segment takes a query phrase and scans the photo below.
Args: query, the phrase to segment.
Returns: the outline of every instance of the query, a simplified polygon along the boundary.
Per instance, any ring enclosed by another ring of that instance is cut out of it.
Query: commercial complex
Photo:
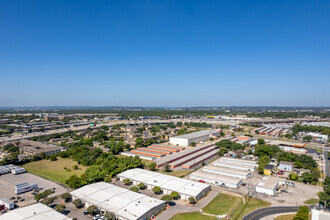
[[[138,168],[134,168],[136,169],[131,169],[117,175],[122,182],[125,179],[130,179],[133,183],[133,185],[138,185],[140,182],[146,185],[148,189],[152,189],[153,187],[157,186],[161,188],[164,194],[169,194],[174,191],[179,192],[180,198],[187,201],[189,197],[193,197],[196,201],[202,198],[211,189],[210,185],[185,179],[180,178],[167,175],[146,170]]]
[[[165,206],[165,202],[160,200],[131,191],[108,183],[103,182],[100,182],[88,185],[87,185],[75,190],[70,193],[74,199],[79,199],[84,202],[86,207],[93,205],[97,206],[101,212],[111,212],[115,214],[118,219],[122,219],[137,220],[147,219],[151,217],[156,213],[162,210]]]
[[[62,147],[52,144],[45,143],[36,141],[27,140],[23,139],[18,142],[14,143],[19,147],[21,153],[23,154],[32,155],[37,155],[41,153],[45,153],[46,155],[50,155],[60,153],[62,149]]]
[[[229,187],[235,189],[239,187],[243,180],[248,178],[253,177],[253,173],[250,171],[254,171],[255,167],[257,166],[255,161],[251,161],[240,159],[222,157],[214,162],[207,166],[202,167],[200,170],[196,171],[189,176],[190,179],[201,181],[204,181],[208,183],[220,186]]]
[[[170,137],[170,143],[174,145],[189,146],[192,142],[199,143],[199,142],[208,140],[211,137],[215,137],[219,135],[219,131],[217,130],[203,130],[201,131],[195,132],[187,134],[174,137]]]
[[[71,219],[47,206],[40,203],[36,203],[38,204],[31,205],[26,207],[15,209],[9,212],[2,215],[0,215],[0,220],[51,220],[69,220]]]

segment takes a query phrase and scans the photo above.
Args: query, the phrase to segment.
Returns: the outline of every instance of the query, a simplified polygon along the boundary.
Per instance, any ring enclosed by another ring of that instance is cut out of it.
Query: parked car
[[[287,182],[287,185],[294,187],[295,187],[295,183],[291,182]]]
[[[198,180],[198,182],[205,183],[205,181],[203,180]]]
[[[279,175],[283,175],[284,174],[280,172],[276,173]]]
[[[285,189],[281,189],[281,192],[287,193],[288,191]]]
[[[89,211],[84,211],[83,214],[84,215],[90,214],[87,212]]]
[[[244,182],[242,182],[242,186],[245,186],[247,184]]]

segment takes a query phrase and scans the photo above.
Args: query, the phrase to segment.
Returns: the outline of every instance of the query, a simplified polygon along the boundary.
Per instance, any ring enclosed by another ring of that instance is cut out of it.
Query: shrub
[[[54,210],[59,211],[57,212],[63,213],[65,211],[66,207],[66,206],[62,204],[59,204],[55,206]]]
[[[166,195],[162,197],[161,200],[168,202],[171,202],[173,199],[174,198],[170,195]]]
[[[134,192],[138,192],[140,190],[136,187],[131,187],[130,190]]]
[[[54,201],[54,197],[49,197],[51,198],[46,198],[41,202],[44,204],[48,206],[49,205],[53,203]]]
[[[144,189],[145,187],[146,186],[142,183],[139,183],[138,186],[139,189]]]
[[[65,193],[61,195],[61,198],[64,199],[65,202],[67,202],[71,201],[72,197],[69,193]]]
[[[115,220],[116,218],[116,217],[113,213],[109,212],[104,215],[104,220]]]
[[[196,143],[195,142],[191,142],[190,144],[192,147],[196,147]]]
[[[124,179],[123,182],[125,185],[128,185],[132,182],[128,179]]]
[[[179,193],[175,191],[174,191],[169,194],[175,199],[177,199],[179,197]]]
[[[87,210],[87,211],[89,214],[94,216],[95,215],[98,213],[98,208],[96,206],[92,205],[88,207]]]
[[[193,197],[189,197],[188,200],[190,204],[194,204],[196,202],[194,198]]]
[[[153,192],[156,194],[161,194],[161,192],[162,192],[160,187],[156,186],[153,188]]]
[[[80,208],[83,207],[83,203],[80,199],[76,199],[73,201],[73,205],[74,204],[76,208]]]

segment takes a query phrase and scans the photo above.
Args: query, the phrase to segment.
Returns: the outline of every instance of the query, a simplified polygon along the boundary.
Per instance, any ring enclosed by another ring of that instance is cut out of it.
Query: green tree
[[[125,185],[128,185],[132,182],[128,179],[124,179],[123,182]]]
[[[156,166],[158,165],[154,162],[152,162],[152,163],[148,165],[148,168],[152,171],[156,171]]]
[[[104,215],[104,220],[115,220],[116,218],[115,214],[111,213],[113,212],[109,212]]]
[[[224,147],[221,147],[218,152],[219,156],[224,156],[224,153],[225,155],[228,151],[228,149]]]
[[[39,193],[35,195],[34,198],[38,203],[43,197],[44,196],[40,193]]]
[[[105,125],[101,126],[101,129],[105,131],[108,131],[109,129],[109,127]]]
[[[265,145],[266,144],[264,139],[258,139],[258,145]]]
[[[141,183],[140,183],[137,185],[139,189],[144,189],[145,188],[145,184]]]
[[[190,144],[192,147],[196,147],[196,143],[195,142],[191,142]]]
[[[300,206],[298,211],[295,217],[294,216],[294,220],[308,220],[309,218],[309,210],[307,206]]]
[[[162,197],[161,200],[166,201],[168,203],[172,201],[173,199],[174,198],[170,195],[166,195]]]
[[[164,170],[165,168],[165,172],[171,172],[171,170],[169,164],[166,164]]]
[[[225,134],[222,130],[219,135],[221,136],[219,137],[224,137],[225,135]]]
[[[194,204],[196,202],[194,198],[193,197],[189,197],[188,200],[190,204]]]
[[[44,204],[48,206],[54,202],[54,197],[49,197],[51,198],[46,198],[41,202]]]
[[[172,199],[177,199],[179,197],[179,193],[175,191],[171,192],[170,195],[174,198]]]
[[[65,181],[65,182],[70,188],[75,189],[76,189],[84,185],[84,181],[79,177],[76,175],[72,175],[72,176]]]
[[[57,155],[55,154],[49,156],[50,161],[56,161],[57,159]]]
[[[66,207],[66,206],[62,204],[59,204],[55,206],[54,209],[55,210],[61,213],[63,213],[65,211]]]
[[[306,172],[302,174],[301,177],[302,181],[305,183],[311,183],[313,181],[313,177],[311,173]]]
[[[79,166],[78,168],[78,165],[74,165],[72,166],[73,170],[78,170]]]
[[[161,194],[161,192],[162,192],[160,187],[156,186],[152,189],[155,194]]]
[[[87,210],[88,213],[93,216],[97,214],[98,212],[98,208],[94,205],[92,205],[88,207]]]
[[[305,137],[304,135],[303,140],[309,142],[314,138],[312,136],[308,135],[306,136]]]
[[[233,131],[231,134],[232,137],[235,137],[235,133]]]
[[[294,161],[294,167],[298,168],[302,168],[305,166],[299,161]]]
[[[142,137],[137,137],[139,138],[136,138],[135,142],[135,146],[136,148],[141,147],[145,146],[144,145],[144,141]]]
[[[131,187],[130,190],[134,192],[138,192],[139,190],[139,188],[134,186],[135,187]]]
[[[61,198],[64,199],[65,202],[70,202],[72,198],[73,197],[69,194],[71,193],[65,193],[61,195]]]
[[[74,204],[76,208],[80,208],[83,207],[84,204],[83,203],[80,199],[76,199],[73,201],[73,205]]]

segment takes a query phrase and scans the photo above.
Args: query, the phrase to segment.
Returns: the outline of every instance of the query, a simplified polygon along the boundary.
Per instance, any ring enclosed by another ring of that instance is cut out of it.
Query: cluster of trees
[[[243,151],[245,148],[246,147],[241,144],[236,143],[229,140],[222,140],[220,141],[215,143],[216,147],[219,148],[219,155],[222,156],[229,151],[235,151],[233,152]]]
[[[71,176],[70,178],[66,180],[66,184],[70,187],[74,189],[78,188],[86,184],[95,183],[93,182],[103,181],[110,182],[111,178],[124,171],[128,169],[139,167],[143,167],[141,159],[137,157],[122,157],[118,158],[112,155],[106,153],[102,153],[97,159],[93,161],[93,163],[90,167],[86,169],[84,173],[79,177],[76,175]]]
[[[204,128],[208,128],[212,127],[212,125],[205,122],[200,123],[198,122],[185,122],[184,125],[188,127]]]
[[[8,144],[3,147],[3,151],[8,152],[6,153],[10,153],[19,152],[19,148],[13,144],[9,143],[11,144]]]
[[[147,139],[145,140],[141,137],[137,137],[139,138],[136,138],[135,142],[135,146],[136,148],[140,147],[144,147],[149,146],[152,144],[157,143],[157,140],[153,139]]]
[[[53,193],[53,191],[49,189],[47,190],[44,191],[44,192],[36,194],[34,197],[34,199],[38,202],[42,199],[46,199],[47,197]]]
[[[329,127],[321,126],[302,126],[299,124],[295,124],[297,125],[294,125],[292,129],[293,131],[293,135],[297,135],[300,132],[316,132],[321,133],[325,135],[330,135],[330,129]]]
[[[124,144],[124,142],[122,141],[117,141],[119,142],[113,141],[110,142],[110,143],[105,146],[105,147],[109,148],[109,151],[110,153],[115,155],[118,154],[124,150],[128,150],[130,149],[130,145],[128,144]]]
[[[330,206],[330,177],[326,177],[324,183],[323,192],[321,192],[318,194],[320,201],[320,203],[324,205],[325,207],[329,208]]]

